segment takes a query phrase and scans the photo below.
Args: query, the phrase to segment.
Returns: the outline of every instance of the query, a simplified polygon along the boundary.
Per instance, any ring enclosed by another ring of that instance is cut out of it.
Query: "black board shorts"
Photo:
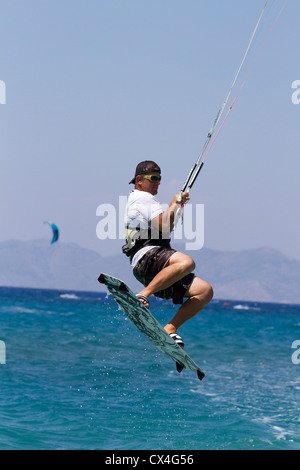
[[[160,271],[168,266],[170,258],[177,250],[163,247],[155,247],[147,252],[138,262],[134,268],[133,273],[136,279],[146,287]],[[187,291],[190,287],[195,276],[195,273],[190,273],[167,289],[155,293],[154,295],[160,298],[167,299],[172,299],[174,304],[182,304]]]

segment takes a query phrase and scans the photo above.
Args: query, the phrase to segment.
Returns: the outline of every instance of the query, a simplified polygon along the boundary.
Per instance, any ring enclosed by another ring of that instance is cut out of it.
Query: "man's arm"
[[[174,228],[174,220],[177,209],[182,204],[184,205],[190,198],[189,193],[185,192],[186,193],[180,193],[175,196],[169,206],[168,209],[153,219],[152,218],[151,224],[158,230],[163,233],[171,232]],[[181,195],[181,199],[182,198],[180,203],[178,203],[178,200]]]

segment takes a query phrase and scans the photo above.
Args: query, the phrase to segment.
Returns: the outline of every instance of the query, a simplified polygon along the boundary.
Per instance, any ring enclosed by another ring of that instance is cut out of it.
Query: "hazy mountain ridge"
[[[127,258],[122,254],[109,257],[103,257],[94,251],[83,248],[73,243],[58,243],[50,246],[49,241],[39,240],[26,242],[12,240],[0,243],[0,286],[47,288],[52,288],[62,290],[80,290],[104,292],[105,288],[96,281],[101,272],[108,273],[125,281],[135,291],[140,290],[140,285],[134,278]],[[300,261],[290,259],[275,250],[267,248],[234,252],[229,252],[206,249],[189,253],[196,262],[196,274],[214,285],[215,298],[233,300],[244,300],[295,303],[300,303],[300,291],[299,287],[300,273]]]

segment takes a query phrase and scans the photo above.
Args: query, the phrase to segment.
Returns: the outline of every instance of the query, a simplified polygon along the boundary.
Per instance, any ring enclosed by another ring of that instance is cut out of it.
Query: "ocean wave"
[[[238,304],[233,307],[233,309],[240,310],[254,310],[259,311],[262,310],[258,307],[251,306],[247,305]]]
[[[66,299],[71,299],[76,300],[80,298],[75,294],[60,294],[60,296],[58,297]]]

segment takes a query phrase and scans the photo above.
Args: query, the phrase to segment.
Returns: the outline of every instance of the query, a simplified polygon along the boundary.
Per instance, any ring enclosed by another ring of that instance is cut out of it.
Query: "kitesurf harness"
[[[123,253],[127,256],[131,258],[142,248],[149,246],[157,246],[162,247],[171,248],[170,243],[170,238],[164,238],[162,232],[156,232],[157,237],[153,237],[153,234],[151,228],[145,229],[136,228],[134,229],[127,228],[127,242],[122,248]]]

